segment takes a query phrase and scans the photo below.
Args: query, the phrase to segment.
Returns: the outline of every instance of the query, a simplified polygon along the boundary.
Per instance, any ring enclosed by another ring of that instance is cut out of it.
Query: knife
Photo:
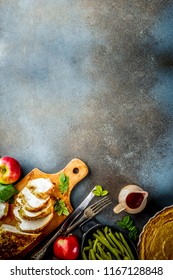
[[[80,204],[69,216],[65,221],[60,228],[46,243],[42,248],[34,253],[34,254],[29,258],[34,260],[38,260],[42,259],[46,252],[49,246],[54,242],[56,238],[62,234],[66,230],[69,225],[73,225],[72,224],[82,212],[88,205],[94,196],[95,196],[93,192],[96,188],[95,186],[88,195]]]

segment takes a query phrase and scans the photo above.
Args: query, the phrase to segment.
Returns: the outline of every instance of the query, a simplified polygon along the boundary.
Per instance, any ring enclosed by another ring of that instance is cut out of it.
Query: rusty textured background
[[[36,167],[48,173],[53,173],[63,169],[71,159],[77,157],[83,160],[89,167],[90,173],[74,190],[72,194],[72,202],[75,208],[95,184],[100,184],[110,192],[114,206],[117,202],[117,197],[120,190],[126,183],[136,183],[150,192],[149,201],[147,207],[142,213],[135,216],[137,225],[141,228],[147,220],[151,216],[158,210],[173,203],[173,140],[173,95],[172,91],[173,83],[173,1],[111,0],[72,0],[0,0],[0,21],[1,25],[0,42],[1,71],[0,114],[0,156],[9,155],[19,160],[23,169],[23,176]],[[114,222],[125,214],[115,216],[111,207],[99,216],[100,221]]]

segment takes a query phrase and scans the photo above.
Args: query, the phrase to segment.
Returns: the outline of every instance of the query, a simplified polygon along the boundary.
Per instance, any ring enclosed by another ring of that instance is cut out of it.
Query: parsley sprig
[[[59,177],[59,182],[60,182],[58,186],[59,186],[60,193],[63,194],[67,192],[68,191],[69,183],[69,176],[67,176],[63,173],[61,173]]]
[[[109,193],[108,192],[107,190],[103,190],[102,186],[98,185],[95,186],[95,188],[97,189],[93,190],[93,194],[96,196],[105,196]]]
[[[126,215],[121,219],[123,220],[117,221],[118,227],[119,225],[122,229],[126,229],[128,231],[128,235],[129,239],[136,241],[138,239],[139,233],[137,227],[136,227],[134,222],[132,218],[128,215]]]
[[[58,216],[64,215],[68,216],[69,215],[69,211],[63,199],[57,199],[54,204],[54,210],[57,212]]]

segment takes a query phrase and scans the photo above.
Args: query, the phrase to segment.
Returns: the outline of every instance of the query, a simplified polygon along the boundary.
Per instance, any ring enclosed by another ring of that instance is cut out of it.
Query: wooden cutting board
[[[74,210],[73,209],[71,205],[70,198],[71,192],[76,184],[82,180],[88,173],[88,169],[87,165],[81,160],[76,158],[69,162],[65,168],[58,172],[53,174],[47,174],[36,168],[34,169],[29,173],[20,181],[15,185],[16,189],[20,192],[26,185],[30,180],[38,178],[49,178],[55,186],[55,188],[54,195],[59,199],[63,199],[70,213]],[[20,254],[20,256],[24,256],[25,255],[33,248],[39,243],[49,234],[57,228],[68,216],[63,215],[59,216],[55,211],[54,214],[53,218],[50,222],[42,231],[41,235],[26,249]],[[67,176],[69,176],[69,187],[67,192],[63,195],[60,193],[58,185],[59,183],[59,177],[61,173],[63,173]],[[0,224],[8,224],[15,225],[15,219],[13,213],[13,205],[11,205],[9,211],[8,216],[1,219]]]

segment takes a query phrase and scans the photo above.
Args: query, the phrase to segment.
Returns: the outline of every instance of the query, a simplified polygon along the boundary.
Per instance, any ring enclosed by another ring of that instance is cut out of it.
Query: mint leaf
[[[117,222],[118,226],[119,226],[124,229],[125,228],[126,228],[125,224],[121,221],[119,221]]]
[[[128,224],[130,221],[130,217],[131,216],[127,215],[123,217],[122,221],[125,225],[129,225]]]
[[[60,176],[59,180],[62,184],[63,183],[66,181],[66,177],[64,173],[61,173]]]
[[[68,190],[68,184],[59,184],[59,189],[61,193],[62,194],[66,193]]]
[[[95,186],[95,188],[97,189],[93,190],[93,194],[96,196],[105,196],[109,193],[108,192],[107,190],[103,190],[102,186],[98,185]]]
[[[18,192],[12,184],[6,185],[0,184],[0,202],[6,202],[16,194],[18,193]]]
[[[103,190],[101,194],[101,196],[105,196],[109,193],[108,192],[107,190]]]
[[[95,196],[101,196],[100,192],[99,192],[96,190],[94,190],[93,193]]]
[[[65,208],[67,207],[63,208],[63,214],[67,216],[69,215],[69,212],[67,208]]]
[[[63,173],[61,173],[59,177],[59,182],[61,183],[57,186],[59,186],[60,193],[63,194],[67,192],[68,191],[69,183],[69,176],[67,176]]]
[[[126,229],[128,231],[128,235],[130,239],[135,241],[136,239],[137,241],[138,235],[138,230],[134,223],[134,222],[130,216],[128,215],[127,215],[123,217],[121,221],[117,221],[118,226],[122,228],[122,229]]]
[[[54,204],[54,209],[57,213],[59,216],[64,215],[68,216],[69,214],[68,208],[67,207],[64,201],[62,200],[64,199],[59,199],[61,200],[56,200]]]
[[[96,188],[98,192],[102,193],[103,189],[102,186],[98,185],[97,184]]]
[[[131,219],[127,225],[127,228],[130,229],[134,224],[133,220]]]

